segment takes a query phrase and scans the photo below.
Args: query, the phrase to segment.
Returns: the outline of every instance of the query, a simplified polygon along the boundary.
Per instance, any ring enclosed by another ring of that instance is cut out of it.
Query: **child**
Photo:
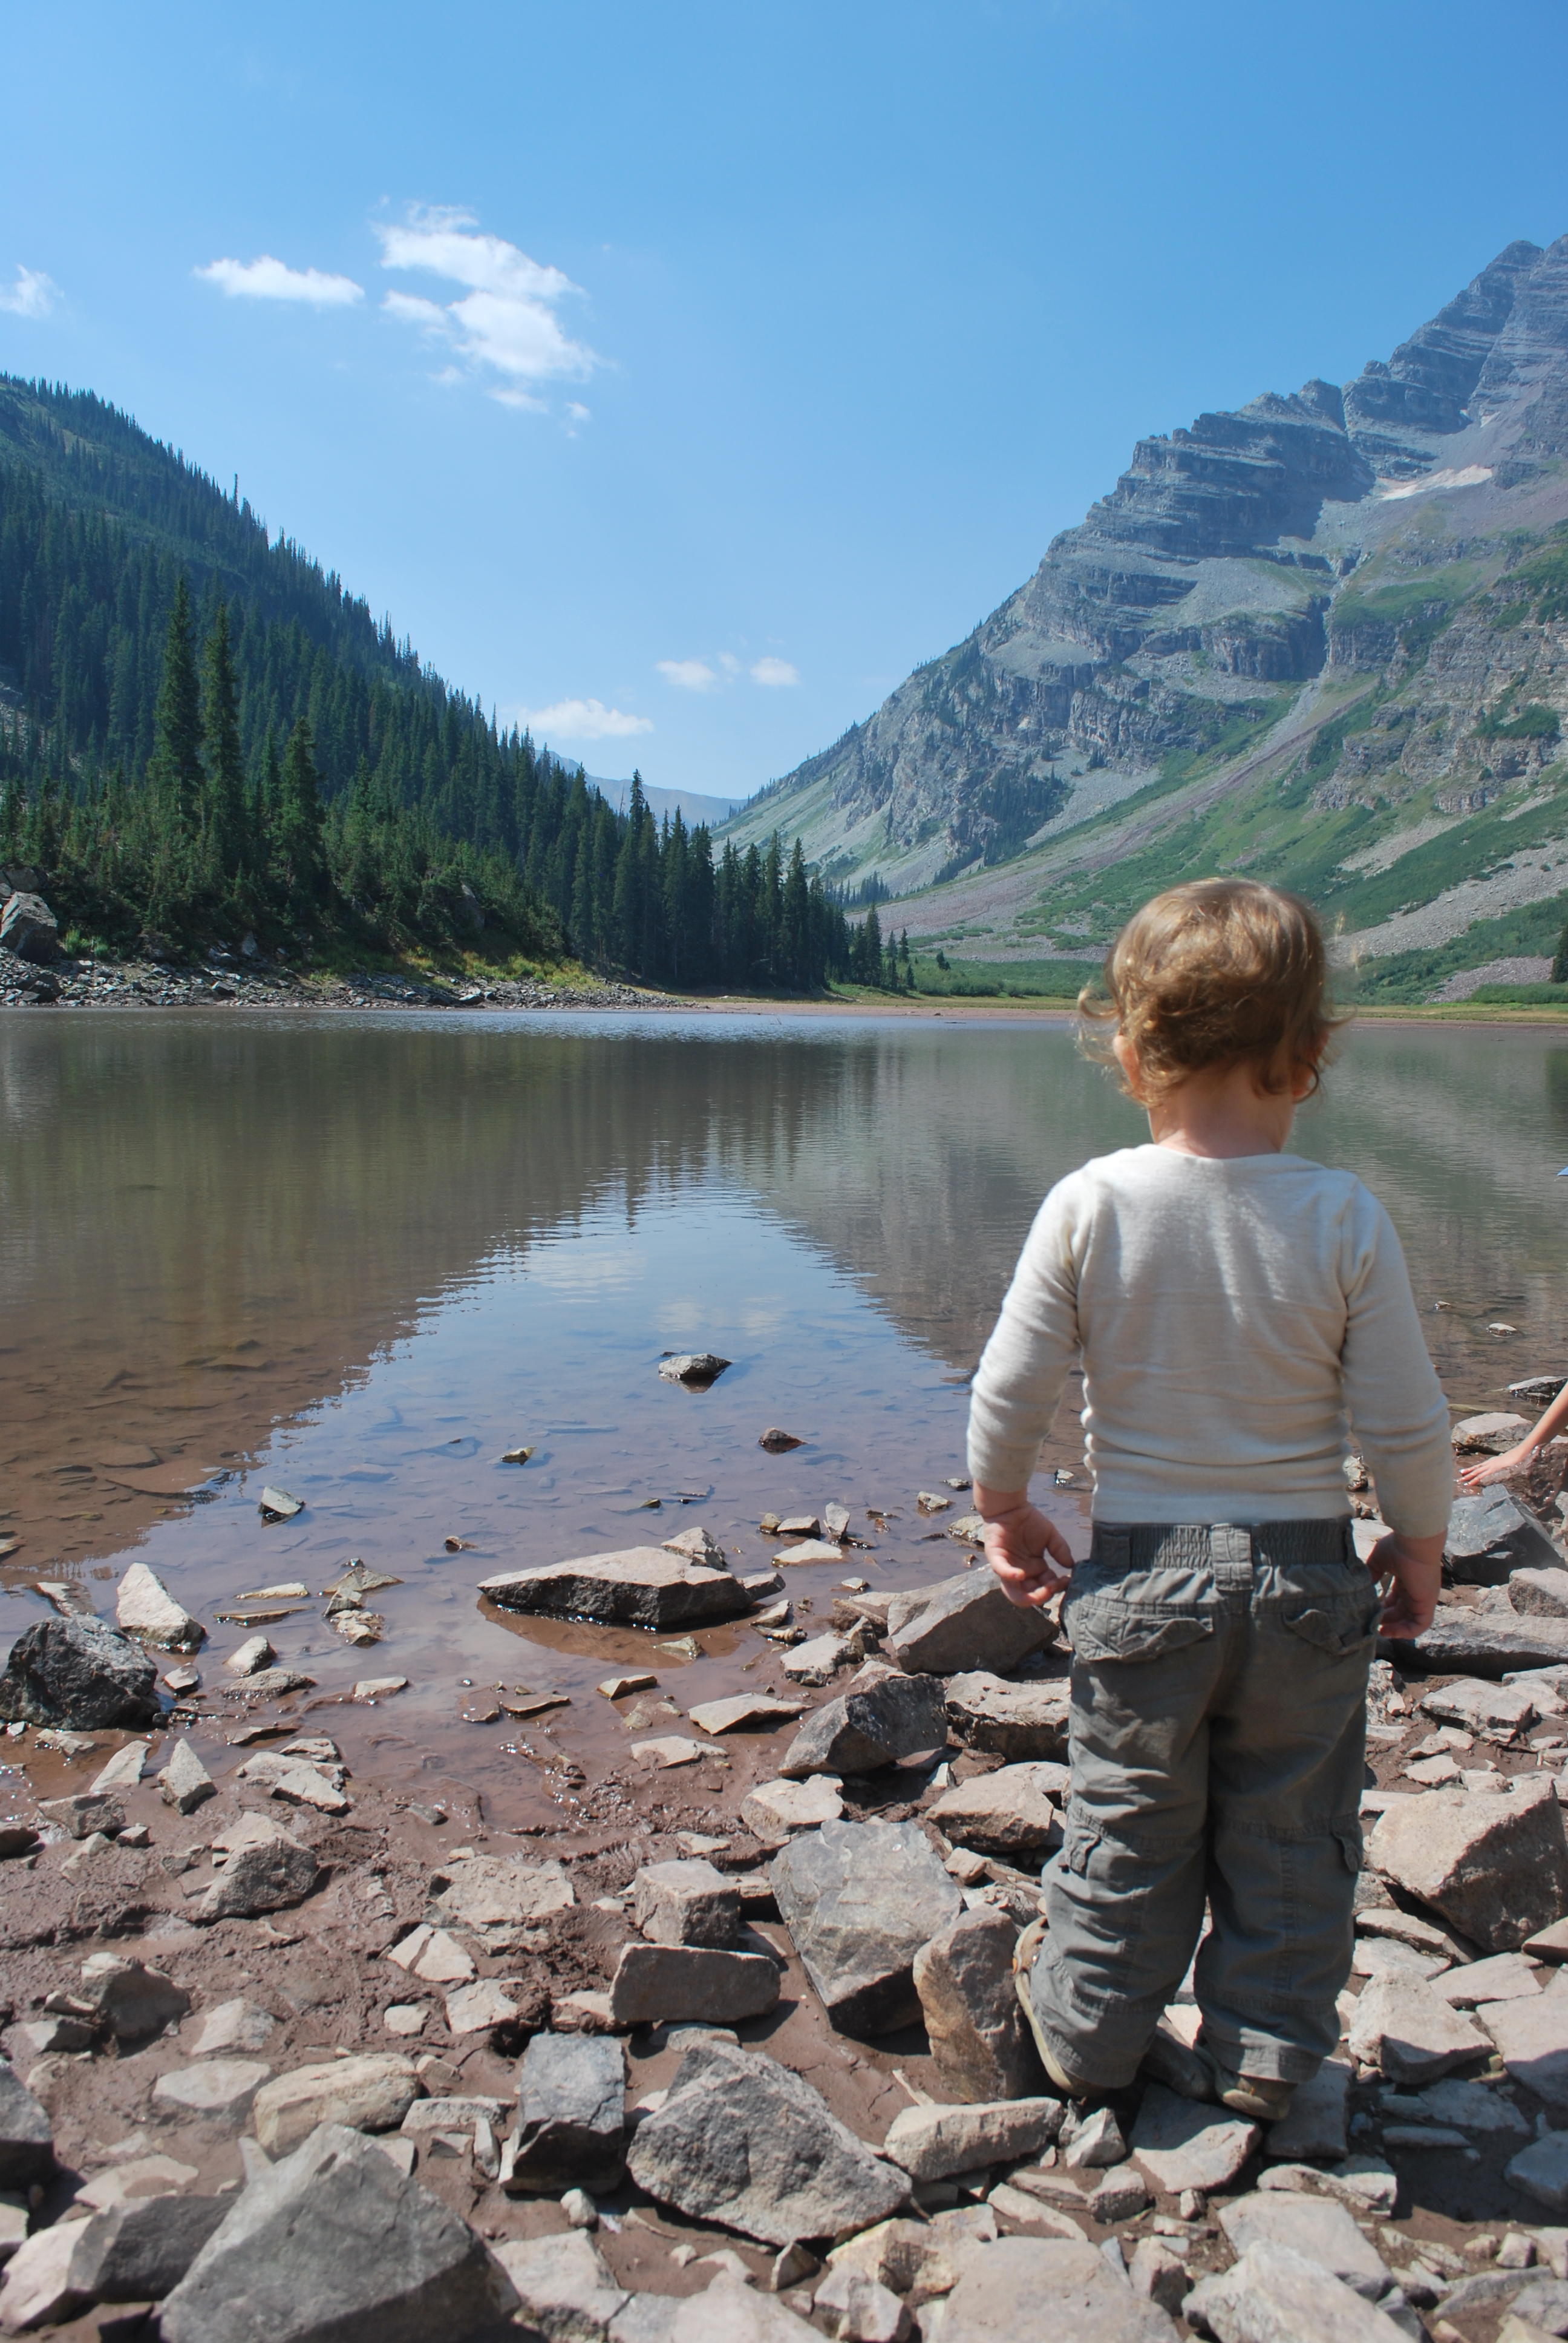
[[[1505,1452],[1462,1469],[1459,1475],[1460,1487],[1469,1493],[1527,1469],[1543,1447],[1562,1432],[1568,1420],[1568,1383],[1564,1384],[1523,1442]]]
[[[1073,1651],[1070,1793],[1062,1849],[1045,1872],[1046,1916],[1020,1943],[1020,1993],[1055,2087],[1077,2098],[1122,2088],[1140,2069],[1255,2118],[1276,2120],[1339,2039],[1336,1997],[1350,1973],[1367,1682],[1377,1632],[1419,1635],[1432,1619],[1453,1484],[1447,1409],[1424,1344],[1400,1246],[1383,1209],[1354,1176],[1285,1152],[1296,1105],[1315,1089],[1332,1031],[1322,940],[1304,903],[1251,880],[1213,880],[1172,889],[1133,917],[1107,960],[1108,1004],[1081,998],[1084,1016],[1115,1021],[1110,1045],[1127,1092],[1148,1111],[1152,1142],[1092,1161],[1053,1188],[1037,1216],[973,1385],[968,1455],[991,1565],[1013,1603],[1039,1605],[1068,1582],[1062,1621]],[[1075,1353],[1084,1365],[1084,1431],[1094,1484],[1092,1551],[1075,1569],[1060,1533],[1028,1499],[1028,1483]],[[1348,1412],[1391,1530],[1364,1566],[1355,1558],[1344,1477]],[[1207,1902],[1210,1922],[1194,1975],[1202,2027],[1196,2056],[1159,2026],[1198,1941]]]

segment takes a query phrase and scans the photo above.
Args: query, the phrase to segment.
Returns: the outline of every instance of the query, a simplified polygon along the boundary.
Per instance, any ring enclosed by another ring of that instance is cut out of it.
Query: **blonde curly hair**
[[[1081,1037],[1087,1053],[1109,1062],[1118,1035],[1136,1051],[1141,1101],[1165,1093],[1201,1071],[1252,1061],[1259,1090],[1274,1096],[1292,1089],[1303,1072],[1315,1091],[1334,1031],[1345,1021],[1329,1000],[1327,956],[1317,920],[1306,902],[1286,891],[1242,879],[1211,879],[1172,888],[1147,902],[1122,929],[1104,964],[1102,992],[1089,985],[1080,993]]]

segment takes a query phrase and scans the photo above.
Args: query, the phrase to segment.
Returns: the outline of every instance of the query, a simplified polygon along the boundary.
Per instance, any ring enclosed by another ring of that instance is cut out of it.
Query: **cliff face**
[[[1409,537],[1426,498],[1498,537],[1513,509],[1537,525],[1568,508],[1560,460],[1568,455],[1568,236],[1548,248],[1515,242],[1434,318],[1342,390],[1321,379],[1137,444],[1130,468],[1079,526],[1056,538],[1033,577],[950,654],[916,671],[871,717],[754,801],[729,829],[742,843],[776,827],[799,831],[828,875],[851,883],[875,872],[900,893],[998,867],[1192,764],[1242,753],[1324,670],[1386,668],[1410,619],[1358,590],[1369,564]]]

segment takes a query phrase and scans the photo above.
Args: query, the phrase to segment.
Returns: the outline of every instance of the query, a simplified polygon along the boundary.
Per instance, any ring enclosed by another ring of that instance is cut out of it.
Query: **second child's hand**
[[[985,1522],[985,1550],[989,1563],[1009,1601],[1020,1607],[1040,1607],[1051,1599],[1069,1581],[1074,1565],[1071,1553],[1060,1531],[1042,1511],[1029,1502],[1027,1491],[997,1493],[977,1484],[973,1492],[976,1504]]]

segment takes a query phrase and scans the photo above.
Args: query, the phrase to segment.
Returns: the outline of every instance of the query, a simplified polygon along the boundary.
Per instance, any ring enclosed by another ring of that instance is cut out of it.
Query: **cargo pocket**
[[[1283,1625],[1298,1638],[1334,1656],[1349,1656],[1360,1653],[1372,1643],[1382,1609],[1381,1598],[1360,1590],[1338,1598],[1326,1598],[1300,1610],[1282,1614]]]
[[[1213,1634],[1212,1617],[1191,1610],[1177,1612],[1142,1611],[1130,1608],[1112,1599],[1091,1596],[1068,1609],[1064,1621],[1077,1661],[1144,1663],[1204,1641]]]

